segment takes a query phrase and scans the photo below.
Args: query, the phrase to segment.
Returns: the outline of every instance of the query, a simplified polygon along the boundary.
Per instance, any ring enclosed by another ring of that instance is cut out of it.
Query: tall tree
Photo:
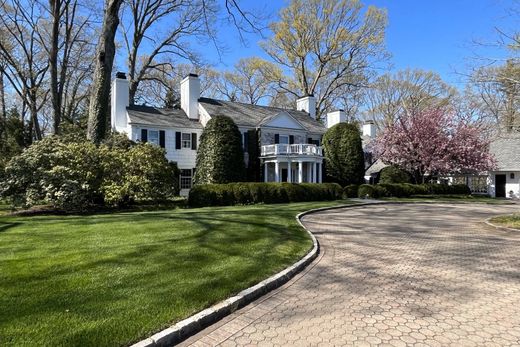
[[[272,63],[257,57],[242,58],[234,65],[234,70],[224,72],[220,77],[217,89],[223,96],[229,100],[252,104],[257,104],[263,100],[270,100],[274,98],[276,94],[275,86],[275,82],[281,78],[282,72],[278,66]]]
[[[89,108],[89,116],[87,136],[93,142],[98,143],[106,136],[109,110],[109,103],[111,76],[116,47],[114,42],[117,28],[119,24],[119,11],[123,0],[106,0],[104,17],[97,48],[95,68]]]
[[[36,0],[2,0],[0,4],[0,58],[3,62],[3,72],[10,85],[23,102],[22,118],[26,107],[29,112],[29,126],[31,133],[31,138],[42,139],[42,133],[38,113],[43,106],[47,98],[48,92],[44,86],[46,82],[46,76],[49,66],[49,62],[45,54],[45,49],[38,33],[38,28],[44,25],[44,18],[45,8]]]
[[[286,76],[279,80],[279,88],[298,97],[313,94],[317,99],[317,118],[336,106],[340,96],[350,89],[366,87],[368,78],[380,62],[386,58],[384,42],[387,21],[385,11],[372,6],[365,8],[359,0],[292,0],[289,5],[280,11],[280,20],[271,24],[272,37],[263,43],[264,49],[274,61],[290,71],[293,77]]]
[[[128,5],[123,9],[123,18],[127,18],[130,25],[121,24],[124,44],[128,55],[128,72],[130,83],[130,103],[134,104],[139,85],[143,80],[155,81],[154,71],[166,72],[171,70],[173,57],[188,61],[195,61],[196,57],[186,38],[201,37],[212,25],[205,25],[205,20],[209,22],[209,14],[216,11],[210,1],[192,0],[130,0]],[[204,12],[202,6],[206,7]]]
[[[364,113],[365,119],[374,121],[379,129],[382,129],[389,124],[393,124],[397,117],[406,112],[417,113],[429,108],[447,106],[456,94],[455,89],[443,81],[439,75],[433,72],[416,69],[407,69],[391,74],[385,74],[377,78],[365,94],[365,98],[367,107]]]
[[[66,98],[73,94],[77,95],[81,82],[85,80],[86,74],[80,74],[85,71],[80,65],[91,66],[91,61],[93,57],[92,51],[94,46],[85,43],[90,41],[86,36],[93,33],[90,29],[90,16],[81,16],[78,12],[78,0],[49,0],[50,26],[49,30],[40,30],[41,41],[49,43],[45,46],[49,57],[50,89],[53,117],[53,129],[56,134],[60,134],[60,124],[64,118],[70,118],[71,107],[75,106]],[[77,69],[71,72],[70,69]],[[86,71],[90,72],[91,68]],[[65,89],[66,87],[72,90]]]

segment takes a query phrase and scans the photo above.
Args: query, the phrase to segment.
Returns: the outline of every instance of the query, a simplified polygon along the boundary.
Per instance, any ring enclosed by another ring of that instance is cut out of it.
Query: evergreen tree
[[[340,123],[327,130],[323,138],[323,143],[326,165],[325,165],[327,177],[330,181],[338,183],[343,186],[354,184],[360,184],[364,183],[364,174],[365,170],[364,163],[364,154],[359,130],[357,124],[345,123]]]
[[[233,121],[233,120],[226,116],[214,116],[207,124],[201,136],[196,161],[196,170],[194,180],[194,184],[206,184],[219,183],[240,182],[245,180],[245,173],[244,156],[240,131]]]

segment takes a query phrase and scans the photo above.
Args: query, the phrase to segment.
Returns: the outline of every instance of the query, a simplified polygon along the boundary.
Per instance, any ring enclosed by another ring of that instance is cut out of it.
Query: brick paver
[[[203,346],[276,345],[342,346],[346,345],[417,346],[511,346],[520,344],[520,235],[494,230],[480,222],[491,215],[518,211],[516,206],[406,204],[357,207],[323,212],[304,217],[304,224],[317,236],[322,248],[321,256],[307,270],[281,288],[249,305],[186,341],[183,345]]]

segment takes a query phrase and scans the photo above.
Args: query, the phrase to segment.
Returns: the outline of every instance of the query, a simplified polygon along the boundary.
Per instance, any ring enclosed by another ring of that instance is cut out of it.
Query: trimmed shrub
[[[323,137],[323,142],[325,161],[325,169],[327,177],[330,181],[339,183],[342,186],[354,184],[360,184],[364,183],[365,161],[359,129],[357,124],[347,123],[340,123],[327,130]]]
[[[467,185],[452,185],[430,184],[423,184],[417,185],[406,183],[400,184],[385,184],[367,185],[367,184],[359,186],[358,193],[358,198],[364,198],[399,197],[408,197],[416,195],[469,195],[472,193]]]
[[[342,190],[340,185],[332,183],[316,184],[274,183],[258,183],[255,182],[251,183],[208,184],[195,186],[190,190],[188,202],[190,206],[194,207],[215,206],[246,204],[269,203],[278,203],[335,200],[340,199],[342,195]]]
[[[357,198],[358,196],[358,192],[359,186],[357,185],[349,185],[345,187],[344,186],[343,194],[344,198]]]
[[[410,174],[404,170],[394,165],[391,165],[384,168],[380,171],[379,178],[379,183],[384,184],[391,184],[408,183],[412,183],[412,178]]]
[[[217,115],[207,122],[200,138],[200,143],[196,159],[196,170],[194,178],[194,184],[219,184],[231,182],[240,182],[244,181],[246,173],[244,162],[244,156],[241,133],[231,118],[225,116]]]
[[[424,187],[428,194],[439,195],[471,195],[471,190],[467,185],[461,184],[453,185],[439,184],[435,184],[429,183],[431,184],[423,184]]]

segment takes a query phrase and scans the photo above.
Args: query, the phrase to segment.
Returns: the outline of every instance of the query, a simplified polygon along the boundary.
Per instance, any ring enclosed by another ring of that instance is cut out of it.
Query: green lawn
[[[0,345],[65,345],[88,346],[125,345],[139,340],[161,329],[264,279],[296,261],[310,249],[311,243],[307,235],[297,224],[294,217],[299,212],[318,207],[337,205],[338,201],[330,202],[191,209],[179,209],[167,211],[121,213],[87,216],[48,216],[24,217],[0,216]]]
[[[502,226],[510,228],[520,229],[520,214],[515,214],[513,215],[498,216],[490,219],[490,222],[496,225]]]
[[[497,204],[511,204],[511,202],[505,199],[499,199],[482,196],[474,195],[476,196],[452,195],[426,195],[424,196],[415,196],[408,198],[382,198],[381,200],[389,201],[410,202],[434,202],[463,203],[474,203]]]
[[[6,203],[0,200],[0,215],[1,215],[5,214],[11,211],[11,207]]]

